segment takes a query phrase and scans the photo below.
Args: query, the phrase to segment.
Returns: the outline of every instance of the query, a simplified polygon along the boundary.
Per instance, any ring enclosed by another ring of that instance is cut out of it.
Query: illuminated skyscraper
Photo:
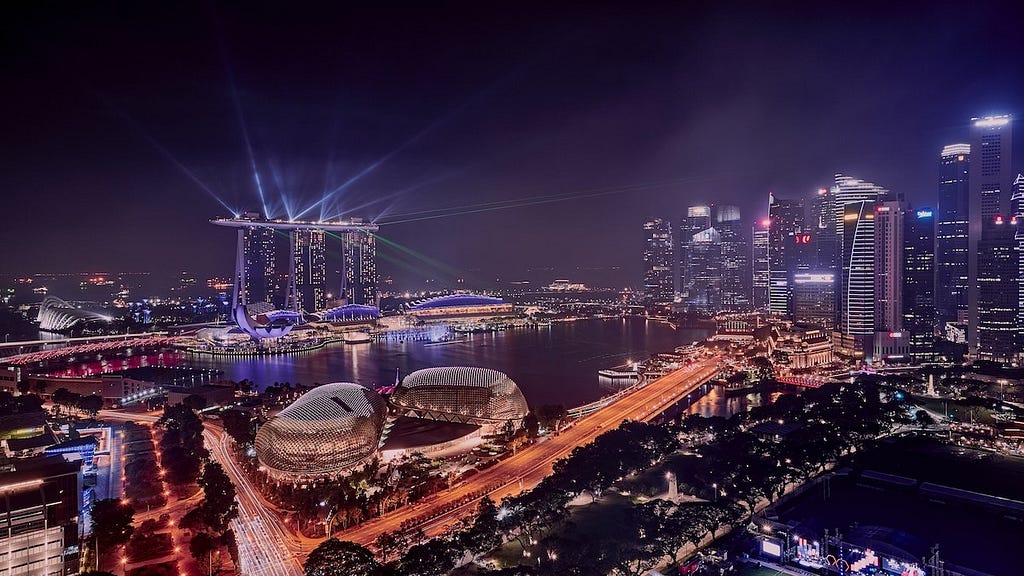
[[[244,252],[246,272],[246,284],[247,300],[254,303],[261,302],[268,302],[277,306],[281,303],[275,290],[276,278],[276,246],[275,242],[276,234],[274,230],[267,228],[254,226],[245,229],[244,244]]]
[[[1019,348],[1018,355],[1024,354],[1024,175],[1018,174],[1011,187],[1011,212],[1016,222],[1015,235],[1018,251],[1018,271],[1017,275],[1018,283],[1017,291],[1018,303],[1017,335]]]
[[[324,231],[320,229],[298,229],[293,232],[293,244],[292,256],[294,260],[295,274],[295,285],[300,309],[309,312],[319,311],[326,308],[326,269],[325,236]]]
[[[716,228],[712,227],[693,234],[686,244],[685,277],[688,282],[685,293],[687,306],[713,313],[721,309],[721,274],[722,270],[721,251],[722,245],[721,236]]]
[[[943,288],[935,293],[935,300],[938,324],[942,327],[948,322],[956,322],[966,318],[968,307],[968,239],[970,144],[953,144],[944,147],[941,154],[938,208],[935,223],[935,253],[936,285]]]
[[[369,231],[354,231],[343,235],[343,282],[342,295],[348,304],[357,304],[373,306],[377,306],[377,272],[375,262],[375,236]]]
[[[795,237],[804,228],[804,206],[801,200],[775,198],[774,194],[769,194],[768,264],[769,285],[768,290],[769,312],[783,316],[789,316],[792,311],[791,306],[790,277],[794,271],[791,266],[796,245]]]
[[[668,221],[656,218],[646,221],[643,226],[645,238],[644,257],[644,299],[649,303],[668,303],[673,300],[674,278],[673,272],[675,267],[672,234],[672,225]]]
[[[1018,328],[1019,296],[1018,276],[1020,263],[1016,233],[1016,219],[997,215],[982,223],[982,231],[978,246],[979,253],[977,269],[978,277],[976,347],[977,358],[1003,362],[1013,361],[1019,352]]]
[[[862,200],[844,203],[843,221],[842,287],[840,301],[840,331],[845,338],[849,339],[851,348],[861,353],[867,352],[874,329],[874,235],[875,201]]]
[[[793,296],[793,321],[802,324],[821,326],[827,330],[834,329],[836,296],[835,292],[836,282],[836,275],[830,272],[814,273],[800,272],[793,275],[792,298]]]
[[[1012,180],[1011,169],[1011,118],[1005,115],[971,119],[971,164],[969,178],[968,280],[968,344],[971,357],[990,357],[1003,352],[992,347],[999,344],[990,338],[1005,333],[1005,303],[1001,302],[1002,295],[990,293],[990,297],[982,295],[983,288],[993,288],[997,282],[1004,290],[1010,289],[994,277],[1005,269],[1007,255],[1006,242],[1009,201],[1009,188]],[[1016,286],[1014,282],[1013,307],[1016,308]],[[996,305],[1000,310],[984,309]]]
[[[750,257],[751,251],[742,224],[739,208],[732,206],[717,206],[716,211],[716,228],[720,234],[721,248],[720,261],[721,291],[720,308],[726,310],[744,310],[750,307]]]
[[[917,363],[933,359],[936,321],[935,296],[936,292],[935,275],[935,222],[934,213],[930,208],[906,211],[904,225],[903,286],[902,290],[903,310],[903,329],[908,335],[910,346],[910,358]]]
[[[873,256],[874,276],[873,296],[874,306],[873,328],[874,332],[872,357],[876,360],[895,361],[905,361],[909,359],[909,339],[903,328],[904,227],[905,209],[902,201],[890,200],[875,205]]]
[[[691,263],[694,259],[701,259],[701,254],[691,258],[690,249],[694,236],[712,227],[712,214],[710,206],[688,206],[686,216],[681,220],[676,237],[675,252],[677,270],[679,275],[678,288],[678,294],[684,302],[688,302],[699,297],[700,290],[694,286],[696,280],[692,275],[692,271],[696,269]],[[706,246],[701,246],[702,252],[706,252]]]
[[[751,268],[752,272],[751,283],[752,291],[751,302],[754,309],[758,311],[765,311],[768,307],[769,269],[769,253],[768,249],[769,233],[766,222],[757,225],[752,229],[751,258]]]

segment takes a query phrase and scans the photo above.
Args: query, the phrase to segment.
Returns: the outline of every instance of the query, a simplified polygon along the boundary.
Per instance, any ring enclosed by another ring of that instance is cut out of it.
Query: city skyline
[[[564,7],[538,23],[524,15],[465,10],[433,15],[410,9],[389,20],[373,9],[324,13],[324,23],[299,31],[299,15],[262,9],[244,15],[225,8],[164,13],[157,8],[49,16],[26,6],[8,22],[16,53],[7,72],[22,89],[4,94],[6,108],[21,112],[4,137],[14,153],[0,183],[6,198],[20,198],[26,210],[58,223],[33,243],[18,242],[35,233],[18,219],[0,233],[0,243],[19,247],[0,256],[0,270],[13,273],[108,269],[145,272],[164,267],[210,277],[231,270],[231,250],[204,250],[204,246],[225,244],[224,235],[201,224],[232,209],[331,217],[327,205],[381,221],[383,236],[419,252],[379,266],[381,273],[409,280],[463,276],[489,282],[506,269],[520,276],[527,267],[607,267],[605,284],[638,284],[640,269],[633,256],[643,239],[627,232],[653,214],[673,214],[708,199],[739,206],[750,222],[759,216],[770,191],[782,198],[805,196],[842,171],[904,193],[914,205],[935,204],[935,153],[949,143],[965,141],[970,117],[1017,112],[1022,82],[1010,72],[1017,36],[999,32],[1001,4],[987,4],[964,16],[951,4],[920,10],[901,6],[884,25],[856,12],[838,25],[827,7],[809,8],[800,23],[765,9],[737,13],[724,6],[688,10],[660,4],[641,14],[606,6],[583,13]],[[972,83],[939,89],[926,64],[939,60],[950,70],[971,70]],[[382,35],[383,46],[370,61],[347,56],[362,41]],[[410,56],[414,50],[447,56],[448,68]],[[929,23],[947,25],[952,35],[938,39],[923,33]],[[602,221],[621,222],[622,235],[595,233]],[[77,250],[41,258],[39,251],[74,242]],[[89,25],[107,31],[102,39],[82,46]],[[502,229],[524,229],[520,243],[504,243]],[[785,23],[795,28],[799,42],[773,34]],[[132,31],[140,17],[154,30],[147,38]],[[275,35],[261,35],[272,20],[280,27]],[[844,42],[855,43],[863,56],[851,56]],[[491,39],[470,31],[478,28],[497,31]],[[872,63],[892,56],[891,71]],[[861,78],[868,84],[851,86],[844,77]],[[176,62],[147,68],[151,60]],[[557,240],[561,251],[542,250]],[[185,47],[182,32],[196,40]]]

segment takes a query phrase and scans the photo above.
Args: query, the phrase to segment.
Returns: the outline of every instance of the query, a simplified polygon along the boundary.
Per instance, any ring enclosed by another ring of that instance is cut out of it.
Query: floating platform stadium
[[[257,433],[255,445],[260,466],[274,480],[295,482],[340,476],[379,455],[395,419],[404,421],[402,438],[388,447],[394,449],[429,451],[438,444],[449,445],[462,439],[502,429],[508,422],[519,423],[526,415],[529,407],[517,384],[501,372],[477,367],[440,367],[417,371],[406,376],[391,397],[391,405],[375,391],[353,383],[339,383],[323,385],[313,389],[265,423]],[[412,432],[418,429],[426,431],[418,444]]]

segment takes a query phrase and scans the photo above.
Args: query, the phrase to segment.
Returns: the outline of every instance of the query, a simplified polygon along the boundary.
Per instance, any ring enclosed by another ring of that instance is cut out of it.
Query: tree
[[[92,507],[91,515],[93,527],[93,534],[97,539],[98,543],[105,549],[109,549],[115,546],[127,543],[134,532],[133,522],[134,516],[134,508],[118,499],[103,499],[95,502]]]
[[[536,415],[532,411],[525,416],[523,423],[523,427],[525,430],[528,438],[537,438],[539,435],[539,430],[540,424]]]
[[[205,532],[199,532],[192,537],[189,545],[190,555],[201,563],[207,562],[210,554],[218,547],[215,539],[209,534]]]
[[[167,480],[173,484],[179,485],[191,483],[196,481],[201,469],[201,461],[189,452],[181,445],[175,445],[163,450],[161,461],[164,467],[167,471]]]
[[[930,426],[935,423],[934,418],[925,410],[921,409],[916,411],[915,416],[915,422],[920,425],[924,427]]]
[[[401,542],[402,538],[396,533],[392,532],[382,532],[374,541],[373,545],[381,555],[382,560],[386,563],[392,553],[401,549]]]
[[[402,557],[398,567],[398,575],[403,576],[441,576],[448,573],[455,567],[456,557],[461,553],[453,548],[452,543],[439,537],[414,546]]]
[[[197,394],[192,394],[184,398],[182,402],[184,405],[195,411],[200,411],[207,407],[207,401],[205,397]]]
[[[100,410],[103,408],[104,402],[103,397],[95,394],[88,394],[90,395],[79,396],[77,403],[77,408],[91,417],[95,418]]]
[[[239,410],[232,409],[221,412],[221,419],[225,430],[238,445],[249,445],[253,444],[255,437],[253,422],[250,416]]]
[[[323,542],[310,552],[303,566],[305,576],[374,576],[382,569],[370,550],[356,543],[331,538]]]
[[[219,463],[215,462],[208,462],[205,466],[199,482],[204,492],[204,500],[201,506],[204,520],[210,527],[221,533],[226,530],[231,520],[238,516],[237,505],[235,501],[235,487]]]
[[[58,417],[63,414],[70,414],[70,409],[76,406],[80,397],[81,396],[65,388],[58,388],[51,396],[51,400],[57,407],[56,414]]]
[[[475,554],[486,552],[501,544],[501,532],[497,518],[498,508],[489,496],[485,496],[479,503],[477,513],[469,529],[462,532],[459,539],[460,544],[468,550]]]

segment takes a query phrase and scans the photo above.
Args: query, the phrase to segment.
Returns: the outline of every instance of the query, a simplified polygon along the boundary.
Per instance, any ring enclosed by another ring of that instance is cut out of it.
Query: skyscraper
[[[768,249],[769,233],[767,226],[767,220],[754,226],[752,231],[751,254],[751,304],[756,311],[765,311],[768,307],[769,269],[769,253]]]
[[[875,205],[874,234],[874,331],[872,356],[875,360],[902,361],[909,359],[909,339],[903,328],[903,309],[904,231],[905,209],[901,200],[889,200]]]
[[[820,188],[812,199],[810,218],[806,229],[814,235],[815,262],[813,268],[819,271],[828,271],[834,273],[838,278],[840,249],[837,228],[835,224],[836,198],[833,190],[826,188]]]
[[[874,331],[874,234],[875,202],[870,199],[843,203],[842,275],[840,303],[840,331],[844,339],[843,346],[863,355],[868,351]]]
[[[691,292],[698,292],[693,286],[695,280],[690,273],[694,269],[689,265],[690,259],[690,245],[695,235],[712,227],[712,215],[710,206],[699,205],[688,207],[686,216],[681,220],[676,238],[675,253],[679,278],[678,287],[678,294],[685,303],[691,299]]]
[[[976,358],[1004,362],[1013,361],[1019,352],[1018,339],[1018,317],[1019,309],[1018,278],[1020,262],[1016,234],[1016,219],[997,215],[982,223],[982,233],[978,243],[977,286],[977,299]]]
[[[686,246],[685,276],[688,282],[686,289],[686,305],[710,313],[716,313],[721,307],[722,269],[722,237],[716,228],[712,227],[693,234]]]
[[[889,195],[889,191],[885,188],[876,184],[841,174],[835,174],[835,184],[832,190],[834,196],[833,211],[836,234],[842,243],[846,239],[844,234],[845,204],[853,202],[868,201],[873,203],[882,201]],[[841,244],[839,253],[846,254],[846,248]]]
[[[719,232],[721,244],[720,253],[721,297],[720,308],[726,310],[744,310],[750,307],[750,257],[751,251],[742,224],[739,208],[732,206],[717,206],[716,211],[716,228]]]
[[[935,293],[935,301],[938,325],[943,328],[947,322],[956,322],[966,318],[968,307],[968,241],[970,144],[953,144],[944,147],[941,151],[938,206],[935,228],[935,284],[943,288]]]
[[[341,296],[345,299],[347,304],[357,304],[373,306],[377,306],[377,274],[375,262],[375,236],[368,231],[355,231],[344,234],[342,247],[343,255],[343,280]]]
[[[673,300],[674,276],[673,272],[675,268],[672,233],[672,226],[670,222],[659,218],[655,218],[645,222],[643,226],[645,238],[644,257],[644,300],[649,303],[668,303]]]
[[[873,299],[874,295],[874,208],[877,203],[885,200],[889,194],[888,190],[876,184],[841,174],[835,174],[833,209],[839,265],[839,296],[837,308],[837,324],[843,340],[841,347],[857,354],[870,352],[871,339],[873,335],[874,313]]]
[[[826,330],[834,329],[836,296],[835,292],[836,282],[835,274],[830,272],[814,273],[801,272],[793,275],[793,319],[796,323],[820,326]]]
[[[972,164],[969,177],[968,282],[968,344],[971,357],[990,356],[992,351],[982,352],[981,334],[995,335],[1003,332],[1002,314],[982,308],[993,305],[1004,306],[991,298],[998,298],[994,293],[990,299],[981,295],[982,284],[1005,267],[1005,256],[1006,216],[1009,203],[1008,189],[1012,178],[1010,170],[1011,152],[1011,117],[1004,115],[972,119],[970,134],[970,145]],[[1015,294],[1013,307],[1017,307]],[[990,326],[986,322],[996,322]]]
[[[916,364],[934,358],[935,322],[936,317],[935,300],[936,288],[934,271],[935,255],[935,222],[934,213],[930,208],[906,211],[904,224],[903,287],[902,291],[903,307],[903,329],[908,335],[910,346],[910,357]]]
[[[277,306],[275,289],[276,279],[276,256],[275,231],[264,227],[254,226],[245,229],[244,238],[244,253],[246,272],[246,283],[247,301],[252,303],[267,302]]]
[[[323,230],[315,229],[299,229],[292,232],[294,241],[293,251],[291,256],[294,260],[295,278],[295,285],[300,309],[310,312],[320,311],[326,308],[326,269],[325,234]]]
[[[791,313],[790,277],[792,273],[790,262],[794,248],[794,236],[804,228],[804,206],[802,201],[793,199],[777,199],[773,194],[769,194],[768,262],[769,270],[769,286],[768,290],[769,312],[788,317]]]
[[[1011,210],[1016,222],[1015,237],[1018,250],[1018,272],[1017,276],[1018,282],[1017,293],[1018,303],[1017,334],[1019,347],[1024,349],[1024,175],[1018,174],[1011,187]],[[1018,354],[1024,353],[1021,349]]]

